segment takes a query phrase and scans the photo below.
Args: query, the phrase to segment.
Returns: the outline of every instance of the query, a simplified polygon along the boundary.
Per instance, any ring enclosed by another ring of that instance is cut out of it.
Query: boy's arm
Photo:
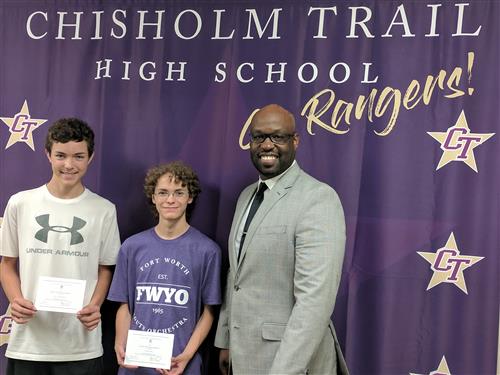
[[[214,307],[210,305],[204,305],[204,309],[200,318],[197,323],[195,328],[185,348],[181,354],[172,358],[171,370],[167,374],[172,375],[182,374],[185,368],[207,336],[214,320]]]
[[[101,318],[100,308],[105,299],[112,277],[112,272],[110,266],[103,265],[99,265],[98,272],[98,280],[92,297],[88,305],[78,312],[77,316],[81,323],[90,331],[97,327]]]
[[[137,366],[128,366],[124,365],[126,345],[128,335],[128,331],[130,327],[131,317],[130,312],[128,307],[128,303],[122,303],[117,311],[116,318],[115,329],[116,327],[115,345],[114,347],[118,364],[123,367],[130,368],[137,368]]]
[[[14,257],[8,257],[2,256],[0,264],[0,280],[4,291],[11,305],[11,314],[14,321],[19,324],[27,323],[36,313],[36,309],[31,301],[25,299],[21,291],[20,280],[17,268],[17,264],[18,258]]]

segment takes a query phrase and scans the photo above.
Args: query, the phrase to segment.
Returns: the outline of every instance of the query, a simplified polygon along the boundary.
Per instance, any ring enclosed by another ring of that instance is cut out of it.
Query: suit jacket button
[[[235,285],[234,288],[235,291],[239,291],[240,289],[239,285]]]

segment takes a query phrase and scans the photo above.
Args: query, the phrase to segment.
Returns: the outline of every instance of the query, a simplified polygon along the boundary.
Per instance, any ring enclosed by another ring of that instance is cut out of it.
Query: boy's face
[[[160,222],[165,221],[176,221],[180,219],[185,219],[186,211],[188,204],[192,203],[193,199],[189,195],[187,187],[183,187],[181,182],[176,182],[171,174],[165,174],[158,179],[152,200],[155,205],[159,215]]]
[[[54,142],[50,153],[46,152],[47,156],[52,167],[53,177],[55,180],[64,186],[70,188],[82,183],[81,180],[85,174],[92,157],[89,157],[87,145],[87,141],[74,142],[76,141],[70,141],[65,143]]]

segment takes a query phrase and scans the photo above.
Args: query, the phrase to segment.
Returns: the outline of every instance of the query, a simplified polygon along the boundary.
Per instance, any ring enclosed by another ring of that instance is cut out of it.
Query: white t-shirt
[[[97,282],[99,265],[114,265],[120,245],[115,206],[110,202],[87,189],[79,196],[73,199],[60,199],[52,196],[45,185],[38,188],[17,193],[10,198],[5,211],[1,232],[0,256],[18,257],[21,287],[24,298],[34,302],[40,276],[82,279],[87,281],[84,305],[88,304],[92,296]],[[13,324],[6,355],[10,358],[41,361],[72,361],[96,358],[102,355],[101,332],[101,325],[89,333],[74,314],[40,311],[26,324]]]

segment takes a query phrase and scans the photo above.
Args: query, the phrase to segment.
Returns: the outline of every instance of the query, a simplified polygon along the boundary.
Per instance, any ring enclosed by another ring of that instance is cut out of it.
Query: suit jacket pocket
[[[282,278],[293,279],[293,275],[282,275],[282,267],[289,271],[293,271],[293,266],[289,266],[294,262],[294,255],[292,239],[288,239],[287,225],[261,225],[256,230],[252,237],[246,237],[249,242],[247,254],[247,257],[254,258],[263,274],[275,273],[274,279],[281,280]],[[266,265],[262,260],[269,258],[273,260]],[[271,283],[268,285],[273,285],[272,278],[263,282]]]
[[[256,233],[258,235],[275,234],[279,234],[286,233],[286,230],[287,226],[285,225],[274,225],[272,226],[261,226],[257,228]]]
[[[264,340],[273,341],[281,341],[282,338],[286,329],[286,324],[280,323],[263,323],[262,326],[262,337]]]

